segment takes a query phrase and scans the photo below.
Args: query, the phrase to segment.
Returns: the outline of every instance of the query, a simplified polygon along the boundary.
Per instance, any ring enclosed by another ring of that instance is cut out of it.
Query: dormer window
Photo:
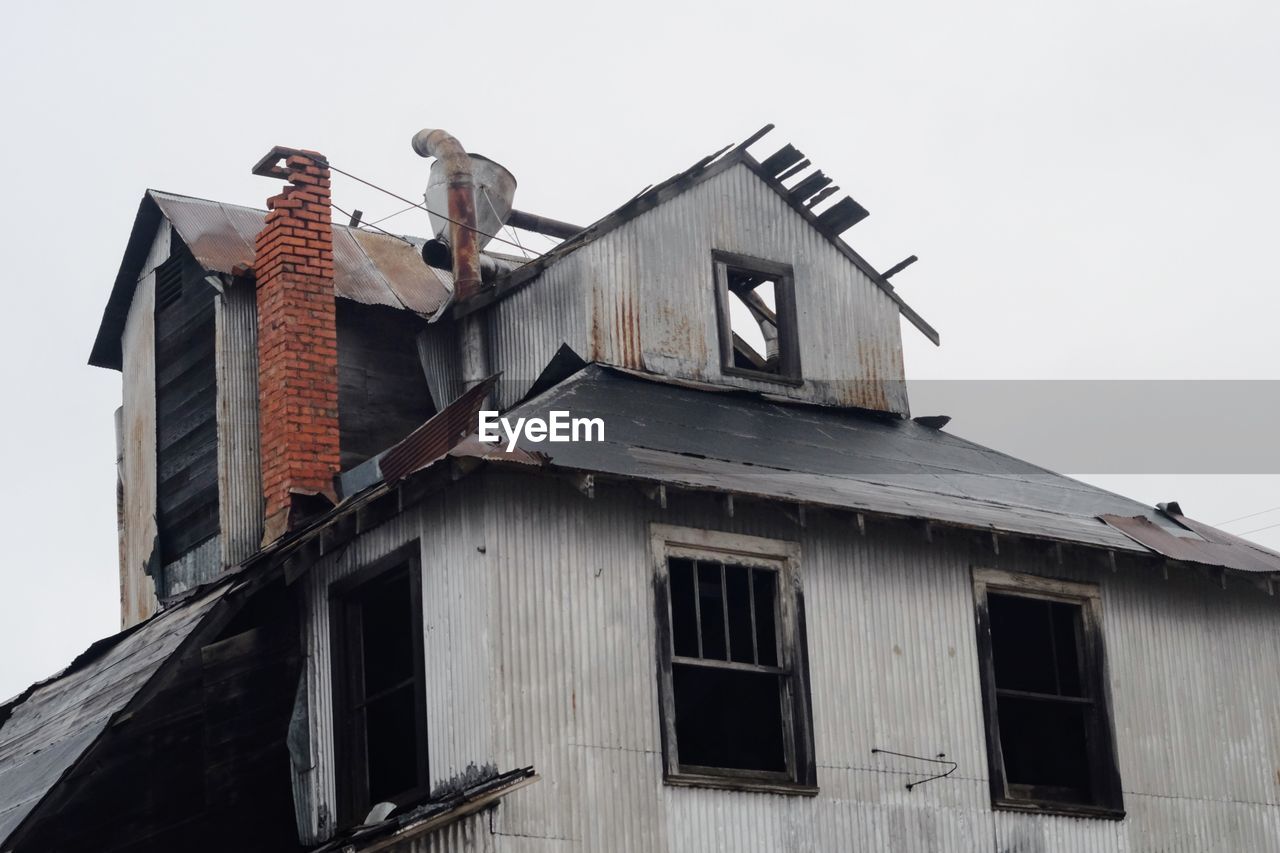
[[[717,251],[713,253],[715,267],[722,364],[724,374],[792,383],[799,383],[801,376],[796,332],[793,271],[789,265]]]

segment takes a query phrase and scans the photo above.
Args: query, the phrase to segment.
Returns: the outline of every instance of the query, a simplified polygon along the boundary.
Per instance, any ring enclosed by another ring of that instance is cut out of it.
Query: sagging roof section
[[[815,212],[817,205],[831,195],[830,179],[819,170],[789,187],[782,183],[809,164],[792,145],[787,145],[763,161],[758,161],[746,150],[773,128],[768,125],[738,145],[722,149],[700,160],[688,169],[648,189],[538,258],[517,268],[498,281],[496,285],[473,298],[454,306],[454,316],[462,316],[490,304],[527,285],[559,259],[675,197],[739,164],[744,164],[781,197],[807,222],[859,269],[897,305],[901,314],[935,344],[941,343],[939,333],[904,301],[889,281],[840,237],[841,233],[868,215],[866,210],[850,197],[843,198],[819,214]]]
[[[94,644],[61,673],[35,686],[0,708],[0,850],[50,791],[89,750],[221,600],[232,585],[226,583],[163,612],[136,627]]]
[[[882,417],[858,411],[784,405],[734,392],[715,393],[594,365],[547,392],[515,408],[507,417],[547,417],[555,409],[604,419],[605,441],[518,445],[521,449],[545,453],[551,466],[665,484],[925,520],[1127,551],[1147,552],[1143,544],[1100,520],[1098,515],[1139,516],[1171,538],[1200,541],[1201,537],[1154,509],[913,421]]]
[[[1258,574],[1280,574],[1280,554],[1257,544],[1185,517],[1177,504],[1160,504],[1157,510],[1184,530],[1195,534],[1194,538],[1184,535],[1173,535],[1144,516],[1128,517],[1113,515],[1101,515],[1103,521],[1139,543],[1171,560]]]
[[[266,210],[147,190],[140,207],[90,358],[91,365],[119,369],[121,365],[120,337],[152,234],[162,220],[167,220],[204,269],[208,272],[230,274],[237,268],[252,268],[256,235],[263,226]],[[400,238],[333,223],[335,295],[361,304],[387,306],[430,316],[446,303],[453,283],[450,273],[429,267],[420,259],[422,240],[410,237]]]
[[[494,806],[503,797],[538,780],[533,767],[525,767],[499,774],[491,772],[436,791],[428,801],[405,809],[380,822],[358,827],[315,849],[314,853],[330,853],[337,850],[371,853],[404,844],[472,814]]]

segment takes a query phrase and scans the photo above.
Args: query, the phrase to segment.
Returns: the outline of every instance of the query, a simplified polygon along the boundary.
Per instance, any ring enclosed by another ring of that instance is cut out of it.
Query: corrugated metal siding
[[[535,765],[543,780],[503,801],[493,819],[501,850],[735,851],[760,850],[1016,850],[1020,851],[1275,850],[1280,834],[1280,799],[1274,776],[1280,757],[1280,654],[1277,600],[1232,580],[1224,591],[1202,575],[1136,567],[1114,574],[1096,553],[1068,549],[1060,567],[1051,548],[1003,540],[997,556],[980,536],[935,530],[933,544],[906,524],[871,522],[864,538],[844,515],[811,513],[807,527],[766,506],[741,501],[733,518],[711,497],[673,494],[665,511],[624,486],[598,486],[594,501],[554,480],[490,474],[469,478],[442,498],[356,541],[335,566],[323,562],[307,580],[313,661],[327,657],[323,591],[327,583],[417,534],[422,539],[433,766],[448,770],[472,761]],[[812,798],[667,787],[662,783],[647,526],[650,520],[799,541],[807,615],[820,795]],[[1100,583],[1120,762],[1128,818],[1121,822],[1021,815],[990,810],[970,571],[976,565]],[[923,755],[944,752],[960,765],[952,776],[906,792],[904,784],[927,775],[910,761],[871,753],[873,747]],[[318,740],[327,739],[328,683],[314,690]],[[326,667],[312,674],[327,683]]]
[[[470,816],[424,836],[388,847],[388,853],[495,853],[500,849],[497,845],[497,838],[489,829],[489,814],[485,812]]]
[[[495,402],[503,410],[523,397],[562,346],[566,344],[582,357],[589,360],[589,337],[598,333],[589,326],[588,307],[590,298],[588,283],[598,281],[601,273],[593,264],[592,244],[557,262],[534,283],[518,291],[487,309],[488,338],[491,367],[502,374],[494,393]]]
[[[898,307],[892,300],[744,165],[738,165],[606,234],[553,264],[540,278],[489,309],[495,368],[530,384],[562,342],[568,342],[585,359],[684,378],[758,390],[802,400],[907,413]],[[713,248],[790,264],[794,267],[800,355],[804,385],[798,388],[721,374],[712,252]],[[503,406],[519,398],[520,393],[500,393]]]
[[[222,559],[223,566],[236,565],[257,551],[263,537],[262,498],[259,454],[256,295],[250,286],[232,286],[215,301],[216,338],[219,501]]]
[[[121,581],[121,627],[128,627],[146,619],[156,611],[158,604],[152,579],[147,573],[156,544],[157,475],[156,470],[156,386],[154,309],[155,301],[155,268],[168,257],[170,232],[167,223],[160,224],[135,291],[122,337],[123,367],[122,371],[124,522],[124,565]]]
[[[459,396],[464,391],[461,375],[461,366],[457,338],[452,323],[441,322],[427,327],[417,335],[416,340],[420,360],[435,409],[439,411]]]

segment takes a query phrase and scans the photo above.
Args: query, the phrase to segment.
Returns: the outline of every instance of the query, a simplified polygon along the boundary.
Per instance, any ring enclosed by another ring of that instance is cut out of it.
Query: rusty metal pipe
[[[411,146],[421,157],[434,157],[442,161],[446,166],[449,227],[449,242],[453,260],[454,286],[454,300],[463,301],[475,294],[482,286],[478,235],[476,230],[475,187],[470,158],[459,141],[447,132],[439,129],[423,129],[414,135]]]
[[[463,301],[478,292],[482,283],[480,247],[476,226],[475,187],[470,158],[458,140],[443,130],[423,129],[412,138],[413,151],[424,157],[434,157],[444,162],[446,169],[449,229],[454,278],[453,301]],[[474,313],[461,319],[456,329],[464,390],[468,390],[486,380],[490,375],[485,321],[483,316]],[[490,405],[487,396],[484,405]]]

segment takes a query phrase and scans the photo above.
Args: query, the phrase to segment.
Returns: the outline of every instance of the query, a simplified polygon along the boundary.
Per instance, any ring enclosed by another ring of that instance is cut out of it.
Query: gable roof
[[[617,209],[537,258],[500,277],[494,286],[453,307],[454,315],[460,317],[499,300],[529,284],[558,260],[656,207],[740,164],[745,166],[772,189],[799,215],[863,273],[898,306],[899,312],[936,345],[940,343],[940,334],[908,304],[888,281],[840,237],[840,233],[867,214],[862,207],[847,197],[820,214],[813,212],[816,205],[829,191],[822,188],[825,177],[819,170],[789,188],[782,182],[798,169],[796,163],[804,156],[789,145],[762,161],[758,161],[746,150],[773,128],[769,125],[736,146],[726,148],[705,157],[686,170],[641,193]],[[812,178],[820,178],[815,193]]]
[[[175,653],[202,624],[232,585],[223,583],[172,607],[132,628],[93,644],[64,671],[34,686],[0,707],[0,848],[6,849],[5,844],[59,781],[81,760]]]
[[[156,229],[166,219],[205,271],[226,274],[253,266],[255,237],[264,225],[265,210],[152,190],[145,191],[89,360],[90,365],[120,369],[122,362],[120,339],[141,271]],[[425,317],[433,314],[447,301],[452,288],[452,274],[429,267],[420,257],[422,238],[400,238],[334,223],[333,236],[335,295],[358,303],[410,310]]]

